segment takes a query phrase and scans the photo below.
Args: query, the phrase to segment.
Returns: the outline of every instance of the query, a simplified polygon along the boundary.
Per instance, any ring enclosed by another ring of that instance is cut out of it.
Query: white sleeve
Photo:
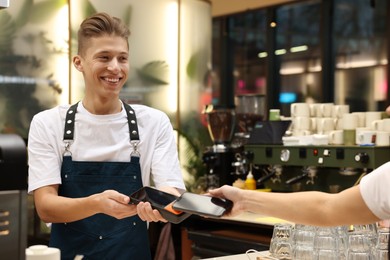
[[[175,142],[173,129],[168,117],[164,115],[161,120],[157,130],[159,133],[156,140],[156,145],[154,150],[151,168],[152,176],[154,182],[157,188],[160,186],[170,186],[182,189],[185,189],[179,161],[178,157],[176,140]]]
[[[372,212],[376,216],[381,219],[390,219],[390,162],[387,162],[371,172],[367,176],[363,177],[360,183],[360,191],[362,195],[363,199],[368,207]]]
[[[54,129],[46,123],[51,120],[47,116],[41,116],[44,114],[38,114],[33,119],[30,126],[28,141],[28,163],[29,167],[28,184],[28,192],[30,193],[36,189],[47,185],[60,184],[61,182],[61,177],[60,173],[62,158],[59,154],[60,153],[57,138]]]

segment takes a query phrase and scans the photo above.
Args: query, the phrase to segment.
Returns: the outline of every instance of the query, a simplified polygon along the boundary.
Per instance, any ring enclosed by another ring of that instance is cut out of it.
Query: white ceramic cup
[[[342,130],[344,129],[343,122],[342,118],[334,118],[335,128],[337,130]]]
[[[321,103],[320,106],[321,113],[322,117],[328,118],[326,117],[332,117],[333,108],[334,104],[332,103]]]
[[[365,127],[365,112],[352,112],[352,114],[356,115],[358,119],[358,127]]]
[[[386,119],[382,119],[383,123],[382,128],[383,131],[390,132],[390,118],[384,118]]]
[[[356,129],[358,125],[358,117],[355,115],[351,113],[347,113],[349,114],[343,114],[342,119],[343,130],[344,129],[348,130],[355,129]]]
[[[382,131],[377,131],[376,134],[376,143],[375,141],[376,146],[390,146],[390,132]]]
[[[370,130],[366,131],[361,131],[357,136],[360,145],[374,145],[376,142],[376,131]]]
[[[292,103],[290,106],[290,110],[292,118],[293,117],[299,117],[297,116],[304,117],[310,117],[310,107],[308,103]]]
[[[332,116],[335,118],[340,118],[345,114],[349,113],[350,107],[349,109],[349,105],[334,105],[333,108],[332,112]]]
[[[359,135],[363,132],[370,131],[370,128],[364,127],[357,127],[356,130],[356,137],[355,142],[358,146],[360,144]]]
[[[317,131],[317,118],[319,117],[312,117],[310,118],[311,122],[311,125],[310,123],[311,128],[310,129],[313,133]]]
[[[340,145],[344,143],[343,140],[343,130],[334,130],[329,133],[329,143],[332,144]]]
[[[376,111],[368,111],[370,112],[365,112],[365,127],[371,128],[372,126],[372,122],[376,120],[381,120],[382,114],[382,112]]]
[[[327,118],[317,118],[316,123],[316,127],[318,135],[319,134],[327,134],[335,129],[335,126],[334,119],[330,117],[325,117]]]
[[[310,116],[313,117],[322,117],[321,108],[320,109],[321,104],[319,103],[314,103],[309,105],[310,109]]]
[[[292,122],[293,126],[292,125],[293,130],[310,130],[311,128],[311,121],[310,117],[298,116],[292,118]]]
[[[375,120],[371,122],[371,126],[370,128],[376,131],[381,131],[383,130],[383,126],[384,124],[383,120]]]
[[[314,134],[313,137],[313,145],[328,145],[329,143],[329,136],[325,134]]]
[[[307,136],[311,135],[311,131],[307,130],[298,129],[295,129],[292,131],[292,135],[295,136]]]

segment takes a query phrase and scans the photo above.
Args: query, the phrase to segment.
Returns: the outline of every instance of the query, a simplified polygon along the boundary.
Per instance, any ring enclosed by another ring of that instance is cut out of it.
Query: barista
[[[141,187],[150,185],[150,177],[157,188],[176,195],[180,194],[178,189],[185,189],[180,169],[173,130],[168,117],[160,111],[141,105],[130,106],[119,99],[119,94],[128,77],[129,69],[129,48],[128,44],[129,30],[121,20],[104,13],[98,13],[83,21],[78,32],[78,53],[73,59],[73,66],[83,74],[85,85],[85,95],[82,101],[70,106],[59,106],[39,113],[33,118],[30,129],[28,142],[29,164],[29,192],[33,194],[37,211],[41,219],[47,223],[52,223],[50,245],[61,249],[61,259],[74,259],[76,255],[82,255],[87,259],[151,259],[148,241],[146,221],[167,221],[148,203],[141,203],[137,205],[129,205],[129,195]]]

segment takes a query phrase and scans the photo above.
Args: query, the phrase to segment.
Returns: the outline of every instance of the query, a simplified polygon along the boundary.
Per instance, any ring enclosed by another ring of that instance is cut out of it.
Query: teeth
[[[119,81],[119,79],[117,78],[105,78],[105,80],[110,82],[115,83]]]

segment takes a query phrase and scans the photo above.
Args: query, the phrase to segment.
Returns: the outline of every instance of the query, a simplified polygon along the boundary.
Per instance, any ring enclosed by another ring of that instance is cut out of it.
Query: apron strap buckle
[[[132,144],[133,150],[130,155],[131,157],[136,156],[136,157],[140,157],[140,152],[139,154],[138,148],[139,140],[134,140],[130,141],[131,146]]]
[[[63,155],[64,156],[71,156],[72,154],[70,150],[70,147],[73,141],[64,141],[65,145],[65,149]]]

